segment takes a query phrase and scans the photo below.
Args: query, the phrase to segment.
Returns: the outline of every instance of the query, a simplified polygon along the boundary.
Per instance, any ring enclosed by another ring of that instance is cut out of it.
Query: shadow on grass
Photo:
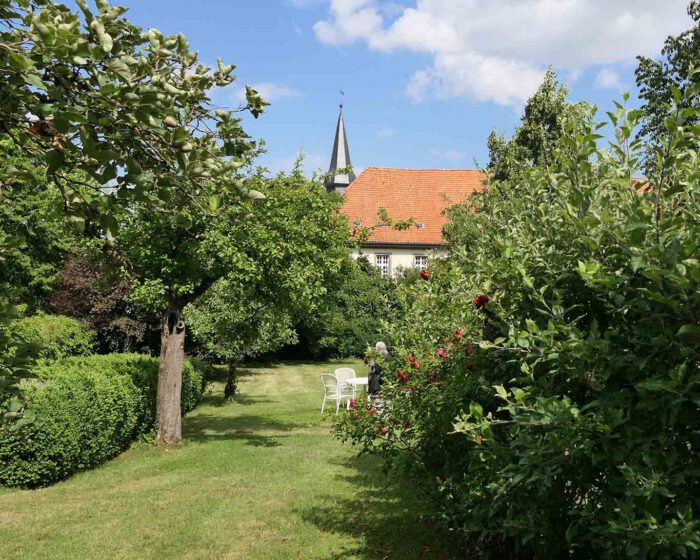
[[[265,404],[274,403],[278,402],[278,401],[258,396],[251,396],[244,394],[240,393],[236,393],[232,400],[228,401],[224,401],[224,404],[234,406],[238,405],[243,406],[248,406],[260,404]]]
[[[183,427],[183,435],[188,440],[201,443],[217,441],[245,441],[246,445],[261,447],[278,447],[283,444],[278,440],[288,437],[284,433],[305,427],[304,424],[289,422],[279,422],[268,417],[252,415],[229,417],[205,414],[187,417]],[[272,435],[265,432],[277,432]]]
[[[353,544],[340,550],[329,559],[340,560],[351,556],[366,560],[454,560],[470,557],[460,550],[460,543],[452,536],[441,530],[430,518],[431,513],[415,493],[414,488],[405,477],[384,474],[379,460],[375,457],[362,456],[336,463],[349,469],[349,474],[339,475],[338,479],[353,486],[354,493],[339,500],[329,495],[323,505],[301,511],[302,519],[315,525],[320,531],[344,534],[361,540],[360,544]]]

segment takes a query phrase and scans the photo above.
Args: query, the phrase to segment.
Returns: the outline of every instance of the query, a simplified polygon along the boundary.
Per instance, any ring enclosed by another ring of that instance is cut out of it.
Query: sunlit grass
[[[213,383],[202,405],[184,419],[185,444],[181,448],[165,451],[141,443],[96,470],[82,473],[50,488],[32,491],[0,490],[0,558],[25,559],[166,558],[294,559],[367,559],[456,558],[443,550],[436,529],[420,519],[425,511],[408,484],[382,474],[381,465],[368,457],[358,458],[353,449],[334,440],[329,431],[332,414],[320,415],[322,389],[318,375],[345,364],[364,372],[362,363],[292,363],[246,368],[235,403],[222,404],[223,383]]]

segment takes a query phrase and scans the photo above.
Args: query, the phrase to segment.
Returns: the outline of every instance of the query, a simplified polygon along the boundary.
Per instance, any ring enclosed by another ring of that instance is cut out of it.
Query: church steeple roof
[[[341,103],[335,135],[333,150],[331,157],[331,161],[327,177],[325,183],[327,190],[333,190],[342,194],[349,185],[354,181],[356,177],[355,173],[351,170],[347,172],[347,168],[351,168],[351,160],[343,116],[343,106]]]

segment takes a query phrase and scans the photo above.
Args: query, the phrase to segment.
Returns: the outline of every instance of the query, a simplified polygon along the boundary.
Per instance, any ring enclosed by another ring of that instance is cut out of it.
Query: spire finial
[[[344,96],[345,94],[343,90],[339,90],[340,96],[340,100],[339,107],[341,111],[342,111],[344,104]]]

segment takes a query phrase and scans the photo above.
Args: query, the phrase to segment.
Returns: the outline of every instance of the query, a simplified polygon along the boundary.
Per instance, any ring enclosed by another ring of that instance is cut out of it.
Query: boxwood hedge
[[[96,342],[96,333],[83,323],[73,318],[59,315],[39,314],[19,319],[13,324],[13,330],[27,342],[37,348],[37,357],[49,360],[55,360],[69,357],[90,355],[95,350]]]
[[[10,428],[0,429],[0,485],[18,487],[36,487],[48,485],[79,471],[99,465],[125,449],[139,436],[152,432],[155,426],[155,401],[158,372],[158,359],[136,354],[112,354],[110,355],[66,358],[36,369],[38,379],[25,389],[28,404],[38,417],[36,422],[14,430]],[[200,364],[187,360],[183,374],[182,401],[183,414],[195,407],[201,396],[206,380],[205,368]]]

